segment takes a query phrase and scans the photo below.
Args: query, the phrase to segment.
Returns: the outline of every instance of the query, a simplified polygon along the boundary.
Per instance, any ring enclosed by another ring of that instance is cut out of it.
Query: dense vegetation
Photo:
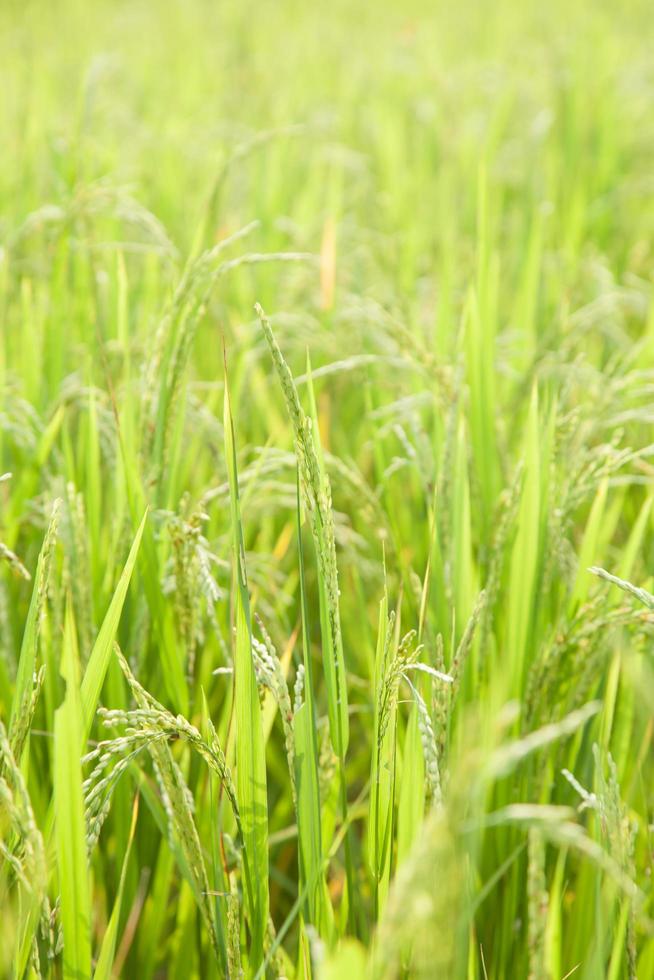
[[[653,19],[646,2],[344,3],[81,0],[4,2],[0,11],[2,95],[0,141],[0,974],[9,977],[268,977],[581,978],[654,977],[652,882],[654,663],[652,398],[654,391]]]

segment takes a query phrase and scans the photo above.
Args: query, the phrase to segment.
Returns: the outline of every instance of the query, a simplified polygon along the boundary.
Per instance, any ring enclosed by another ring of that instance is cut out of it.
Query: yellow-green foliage
[[[647,0],[488,0],[301,3],[297,0],[3,0],[0,20],[0,976],[10,978],[370,978],[587,980],[654,977],[654,918],[650,864],[654,774],[652,759],[654,278],[654,16]]]

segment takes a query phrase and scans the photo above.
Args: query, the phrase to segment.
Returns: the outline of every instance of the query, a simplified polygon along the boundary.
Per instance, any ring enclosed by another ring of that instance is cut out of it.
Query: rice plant
[[[652,394],[654,390],[653,18],[644,0],[501,3],[276,4],[9,0],[0,9],[3,105],[0,134],[0,976],[20,980],[203,978],[549,980],[654,977],[654,915],[651,882],[654,590]]]

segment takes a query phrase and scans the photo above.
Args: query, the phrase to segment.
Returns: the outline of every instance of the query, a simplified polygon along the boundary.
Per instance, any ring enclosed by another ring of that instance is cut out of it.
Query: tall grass
[[[204,3],[10,2],[0,9],[3,111],[0,115],[0,839],[0,975],[15,978],[301,977],[642,978],[654,975],[654,917],[651,882],[653,634],[652,393],[654,389],[652,19],[647,4],[465,2],[442,9],[418,0],[402,4]]]

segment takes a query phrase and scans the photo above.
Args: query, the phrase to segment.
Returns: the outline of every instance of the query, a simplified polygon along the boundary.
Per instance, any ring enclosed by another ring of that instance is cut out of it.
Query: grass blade
[[[235,442],[228,386],[226,378],[224,401],[224,427],[225,449],[230,488],[235,582],[234,601],[236,630],[234,662],[235,717],[236,725],[237,793],[243,831],[246,866],[246,900],[251,932],[250,965],[254,971],[263,961],[263,945],[268,923],[268,830],[265,749],[260,705],[252,656],[252,632],[243,535],[240,512]]]
[[[299,557],[304,677],[304,700],[301,706],[295,709],[294,720],[297,798],[297,813],[301,882],[307,889],[307,918],[325,939],[330,939],[333,922],[332,910],[327,892],[323,869],[323,848],[321,832],[321,811],[318,766],[319,752],[316,733],[316,714],[313,685],[313,675],[309,634],[309,624],[305,577],[301,522],[299,478],[298,473],[297,492],[297,532]]]
[[[93,976],[95,980],[111,980],[123,896],[128,864],[135,832],[138,814],[138,796],[135,797],[127,848],[124,856],[118,890],[114,903],[111,916],[104,935]]]
[[[81,739],[84,744],[89,733],[108,667],[121,614],[131,577],[136,561],[147,518],[147,510],[138,528],[122,573],[90,655],[81,687],[82,729]]]
[[[64,980],[81,980],[91,975],[91,905],[87,855],[80,747],[83,740],[83,713],[79,687],[79,662],[75,629],[70,598],[66,608],[62,661],[62,675],[66,683],[65,699],[55,714],[54,741],[54,777],[55,833],[59,885],[61,900],[61,918],[64,941],[63,964]]]

